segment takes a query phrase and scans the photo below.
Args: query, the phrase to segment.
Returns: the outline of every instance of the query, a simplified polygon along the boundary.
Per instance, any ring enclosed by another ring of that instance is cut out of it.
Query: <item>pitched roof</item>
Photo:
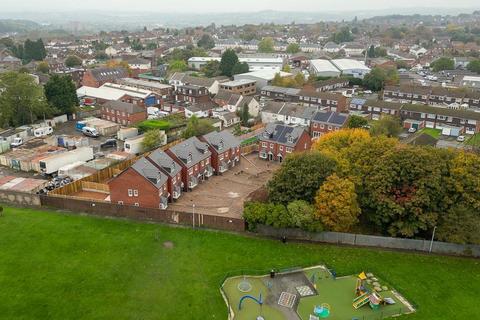
[[[349,115],[331,111],[320,111],[316,112],[312,120],[314,122],[319,122],[329,124],[333,124],[339,126],[343,126],[346,122],[348,118],[348,116]]]
[[[207,143],[201,142],[197,137],[192,137],[170,148],[170,150],[177,158],[181,160],[183,164],[189,167],[199,162],[200,161],[210,157],[211,153],[208,149]]]
[[[97,68],[89,70],[94,78],[99,81],[110,81],[114,79],[116,79],[128,77],[128,72],[123,68]]]
[[[425,113],[449,116],[462,119],[469,119],[473,120],[480,121],[480,112],[471,111],[467,110],[463,110],[451,109],[426,105],[418,104],[404,104],[401,109],[403,111],[408,111]]]
[[[163,173],[149,161],[144,157],[142,157],[134,163],[131,167],[133,169],[145,178],[151,183],[158,189],[164,184],[165,184],[167,180],[167,176]]]
[[[104,106],[109,108],[123,112],[129,113],[129,114],[146,112],[146,110],[135,104],[114,100],[112,100],[105,103]]]
[[[162,150],[161,149],[157,149],[148,155],[148,159],[158,166],[159,167],[171,177],[172,177],[176,176],[181,169],[181,166],[173,159],[166,153]]]
[[[285,145],[293,147],[295,146],[301,136],[306,130],[302,127],[295,126],[290,126],[282,124],[274,123],[269,123],[266,127],[264,132],[257,137],[263,141],[267,141],[276,142]]]
[[[222,152],[223,151],[232,148],[240,146],[240,142],[231,132],[224,130],[219,132],[214,131],[203,136],[207,143],[218,151]]]
[[[202,77],[195,77],[187,75],[185,75],[182,80],[182,82],[192,85],[204,87],[208,88],[212,86],[215,82],[216,80],[214,79]]]

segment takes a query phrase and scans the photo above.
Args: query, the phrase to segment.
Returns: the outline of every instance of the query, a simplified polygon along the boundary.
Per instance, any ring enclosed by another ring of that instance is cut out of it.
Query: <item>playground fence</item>
[[[480,245],[461,244],[449,243],[437,241],[410,239],[367,235],[346,233],[334,232],[321,232],[315,233],[306,231],[299,229],[285,229],[262,225],[257,225],[256,232],[263,235],[280,238],[285,237],[289,239],[328,243],[335,244],[341,244],[357,246],[376,247],[426,252],[442,254],[448,254],[475,257],[480,257]]]

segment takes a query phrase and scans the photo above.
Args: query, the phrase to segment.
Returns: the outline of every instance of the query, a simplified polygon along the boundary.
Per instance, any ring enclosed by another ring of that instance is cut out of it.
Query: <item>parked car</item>
[[[100,144],[100,148],[103,149],[111,148],[115,148],[117,147],[117,143],[116,139],[107,139],[106,141]]]
[[[87,127],[86,126],[82,128],[82,132],[85,136],[95,138],[99,137],[99,133],[98,132],[95,128]]]
[[[464,142],[465,140],[465,136],[461,135],[459,136],[458,136],[456,140],[459,142]]]
[[[411,126],[408,130],[409,133],[414,133],[418,130],[416,128],[412,127]]]

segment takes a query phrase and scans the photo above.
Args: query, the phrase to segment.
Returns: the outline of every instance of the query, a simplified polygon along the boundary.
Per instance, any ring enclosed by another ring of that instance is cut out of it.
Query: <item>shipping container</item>
[[[67,152],[52,156],[39,161],[41,173],[49,174],[56,173],[61,167],[73,162],[78,161],[88,161],[93,159],[93,149],[89,147],[83,147]]]

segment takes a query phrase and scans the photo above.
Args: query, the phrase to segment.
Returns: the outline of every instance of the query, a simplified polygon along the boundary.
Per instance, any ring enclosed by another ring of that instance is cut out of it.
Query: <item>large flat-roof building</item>
[[[341,71],[334,65],[332,64],[330,60],[322,59],[316,59],[310,61],[310,71],[317,76],[324,77],[337,77],[341,75]]]
[[[335,59],[331,60],[321,59],[310,60],[310,71],[317,76],[330,77],[337,77],[341,75],[348,76],[352,76],[358,78],[363,78],[371,70],[362,62],[357,60],[349,59]]]
[[[284,59],[279,57],[257,57],[254,56],[250,57],[239,57],[239,62],[243,63],[247,63],[250,71],[265,70],[272,70],[279,71],[283,68],[284,64]],[[197,69],[198,70],[204,67],[208,62],[212,61],[216,61],[220,62],[221,58],[219,57],[191,57],[188,61],[188,66],[193,69]]]
[[[281,77],[290,77],[293,75],[290,73],[280,71],[270,70],[259,70],[261,71],[256,71],[240,74],[234,75],[234,80],[241,80],[243,79],[256,81],[256,86],[259,90],[268,85],[270,85],[276,74],[280,74]]]

